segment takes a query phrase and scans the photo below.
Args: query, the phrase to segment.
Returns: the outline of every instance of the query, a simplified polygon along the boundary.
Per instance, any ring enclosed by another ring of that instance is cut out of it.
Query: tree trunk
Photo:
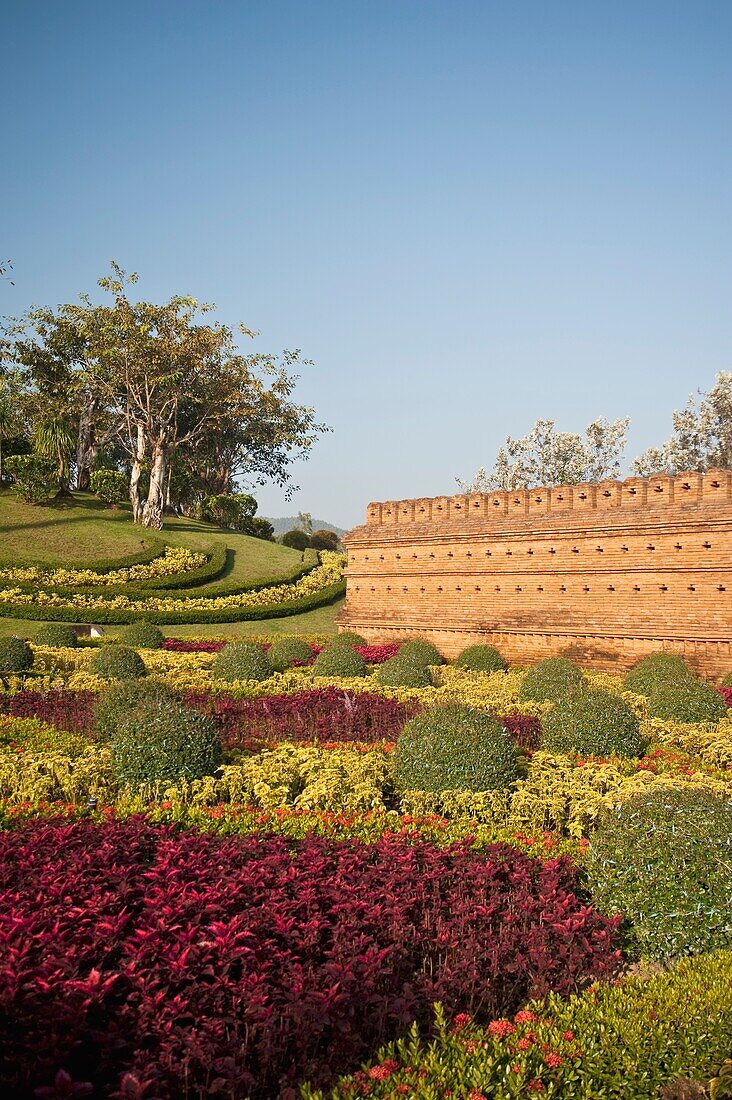
[[[136,447],[133,457],[129,489],[129,495],[133,512],[133,523],[142,523],[142,502],[140,496],[139,485],[145,453],[145,440],[142,426],[138,426]]]
[[[142,525],[151,529],[161,530],[163,526],[163,517],[165,494],[167,451],[164,443],[157,441],[153,446],[148,496],[142,512]]]
[[[91,401],[82,405],[79,421],[76,451],[76,485],[79,490],[88,491],[90,487],[90,479],[91,469],[98,451],[92,420],[95,409],[95,402]]]

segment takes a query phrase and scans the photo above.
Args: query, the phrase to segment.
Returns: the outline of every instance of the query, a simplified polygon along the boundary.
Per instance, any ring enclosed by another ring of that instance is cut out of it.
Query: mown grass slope
[[[163,542],[206,553],[216,544],[234,550],[233,562],[226,576],[227,584],[244,586],[287,577],[300,559],[302,554],[289,548],[186,518],[167,517],[163,532],[150,532],[132,524],[130,507],[124,506],[119,509],[106,508],[92,494],[76,493],[71,500],[44,506],[23,504],[11,490],[0,491],[0,561],[4,564],[38,564],[48,567],[93,567],[96,562],[126,557],[143,551],[152,544]]]

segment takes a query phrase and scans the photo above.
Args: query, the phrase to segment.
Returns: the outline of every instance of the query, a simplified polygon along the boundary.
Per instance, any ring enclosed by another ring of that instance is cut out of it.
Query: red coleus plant
[[[189,640],[174,638],[166,638],[163,645],[165,650],[177,652],[205,652],[218,653],[228,644],[227,640]],[[399,651],[400,643],[387,643],[380,645],[374,645],[354,646],[355,650],[370,664],[381,664],[395,655]],[[313,659],[321,652],[323,647],[315,644],[310,644]],[[270,644],[266,643],[261,646],[265,651],[270,648]]]
[[[577,897],[574,868],[563,858],[541,863],[503,844],[476,853],[465,844],[446,848],[387,837],[374,844],[313,838],[298,843],[270,836],[228,837],[179,832],[133,819],[124,823],[30,823],[0,836],[0,1096],[66,1095],[73,1082],[79,1096],[121,1097],[293,1097],[300,1079],[327,1084],[335,1074],[352,1069],[376,1046],[416,1019],[426,1024],[438,999],[450,1014],[467,1011],[481,1020],[513,1012],[528,998],[552,989],[566,995],[596,977],[612,975],[618,966],[617,922],[600,915]]]
[[[0,694],[0,713],[8,714],[15,717],[36,718],[65,731],[92,734],[94,722],[93,717],[95,694],[89,691],[73,691],[65,689],[52,689],[46,692],[24,689],[12,694]]]

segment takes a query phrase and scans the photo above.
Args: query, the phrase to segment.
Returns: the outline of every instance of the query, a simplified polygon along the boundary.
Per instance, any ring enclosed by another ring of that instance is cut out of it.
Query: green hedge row
[[[211,611],[157,611],[151,610],[134,611],[115,609],[90,609],[67,607],[40,607],[36,605],[0,604],[0,617],[15,618],[36,621],[61,621],[77,623],[123,624],[144,620],[162,625],[207,624],[252,621],[296,615],[334,602],[344,596],[346,587],[345,580],[341,580],[309,596],[286,602],[249,607],[234,607]]]
[[[206,563],[194,570],[164,578],[153,578],[132,583],[106,586],[101,593],[99,586],[53,587],[53,593],[70,599],[73,595],[102,595],[111,599],[117,596],[166,598],[173,590],[184,589],[186,594],[181,598],[220,598],[282,584],[294,583],[315,568],[319,562],[317,550],[305,550],[303,560],[295,564],[287,573],[248,584],[209,584],[207,580],[213,581],[224,572],[229,572],[233,562],[233,551],[221,546],[211,548]],[[40,586],[30,583],[12,585],[24,592],[36,592]],[[78,621],[105,621],[97,618]]]
[[[102,574],[108,573],[117,569],[149,564],[162,555],[165,550],[165,545],[161,540],[156,539],[151,541],[151,545],[144,550],[114,559],[108,558],[99,559],[86,564],[70,567],[87,569]],[[33,568],[50,571],[57,568],[67,568],[64,564],[45,561],[36,561],[28,560],[19,565],[16,559],[10,560],[0,560],[0,569]],[[15,587],[24,587],[33,589],[38,586],[19,585]]]

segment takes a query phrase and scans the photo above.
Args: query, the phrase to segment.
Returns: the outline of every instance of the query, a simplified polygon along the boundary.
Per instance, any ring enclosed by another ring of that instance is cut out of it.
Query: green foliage
[[[332,1100],[348,1100],[367,1091],[359,1086],[365,1079],[369,1095],[376,1100],[391,1100],[402,1094],[412,1100],[431,1100],[448,1095],[465,1100],[470,1096],[504,1100],[538,1095],[567,1100],[683,1100],[708,1093],[678,1093],[664,1089],[680,1077],[707,1080],[718,1072],[732,1048],[732,952],[723,951],[682,960],[665,970],[623,977],[620,981],[595,983],[589,991],[565,999],[553,993],[543,1002],[532,1004],[526,1021],[505,1021],[496,1028],[481,1029],[469,1022],[465,1027],[450,1026],[438,1009],[431,1037],[421,1039],[416,1025],[396,1043],[380,1050],[377,1063],[358,1078],[346,1077],[327,1095]],[[305,1086],[302,1100],[324,1100],[324,1094]],[[727,1093],[711,1089],[710,1100],[726,1100]],[[560,1062],[551,1068],[546,1055],[558,1053]]]
[[[56,493],[58,486],[56,475],[57,466],[53,459],[39,454],[13,455],[5,463],[6,469],[13,478],[16,490],[21,500],[30,504],[40,504],[46,502]]]
[[[712,950],[732,944],[732,916],[729,903],[732,892],[732,802],[707,790],[660,786],[625,801],[603,816],[593,836],[588,873],[595,904],[604,912],[623,912],[631,922],[633,939],[643,956],[656,959]]]
[[[36,645],[60,648],[75,648],[79,644],[76,633],[72,626],[61,623],[47,623],[37,631],[34,640]]]
[[[25,672],[32,668],[34,659],[32,649],[25,640],[12,636],[0,638],[0,673]]]
[[[451,703],[424,711],[406,723],[393,754],[395,787],[400,790],[446,791],[455,790],[479,792],[510,787],[518,775],[516,748],[498,720],[486,713],[460,704]]]
[[[161,782],[176,783],[182,780],[190,781],[213,775],[221,763],[222,751],[219,737],[211,720],[178,704],[164,701],[142,703],[122,716],[111,739],[112,765],[117,781],[134,789],[142,786]]]
[[[539,661],[528,670],[524,676],[519,691],[519,698],[523,701],[532,701],[539,702],[560,700],[569,692],[585,683],[582,671],[567,658],[557,657]]]
[[[732,686],[732,671],[722,680],[722,686]]]
[[[444,659],[440,652],[434,644],[425,639],[419,638],[416,638],[407,640],[401,644],[398,655],[406,658],[408,657],[420,662],[424,665],[440,665],[444,663]]]
[[[323,649],[316,659],[312,667],[314,675],[319,676],[348,677],[361,677],[367,674],[367,664],[363,657],[349,645],[341,640],[335,642]]]
[[[113,644],[98,649],[92,656],[89,668],[92,673],[104,679],[113,680],[133,680],[146,676],[147,670],[142,658],[135,650],[123,645]]]
[[[480,644],[468,647],[462,651],[455,661],[455,666],[470,670],[485,672],[505,671],[508,667],[508,663],[494,646]]]
[[[547,752],[560,753],[576,752],[583,756],[609,757],[616,756],[633,758],[641,756],[647,746],[639,730],[639,721],[634,711],[622,698],[607,691],[578,689],[559,699],[543,720],[542,748]]]
[[[624,684],[625,690],[646,696],[661,683],[668,682],[685,682],[695,679],[694,675],[679,655],[667,653],[655,653],[644,657],[631,668],[625,678]]]
[[[647,696],[649,717],[687,723],[708,722],[715,722],[727,716],[728,710],[722,697],[710,683],[691,678],[676,682],[669,680],[660,682]]]
[[[324,550],[337,551],[339,547],[339,538],[336,533],[327,529],[318,529],[311,534],[310,539],[310,546],[315,549],[320,550]]]
[[[269,678],[274,670],[267,653],[258,645],[245,642],[228,643],[218,654],[213,665],[212,675],[216,678],[228,681],[252,680],[261,682]]]
[[[164,635],[160,628],[149,621],[142,620],[127,626],[124,630],[120,631],[119,638],[123,644],[136,649],[161,649],[164,642]]]
[[[283,545],[301,551],[308,549],[311,545],[309,536],[303,531],[299,529],[292,529],[283,534],[280,540]]]
[[[122,722],[130,712],[139,707],[158,707],[162,709],[173,705],[179,701],[177,693],[167,684],[150,678],[113,683],[97,697],[94,712],[94,726],[97,739],[109,742]]]
[[[312,652],[308,643],[301,638],[294,636],[279,638],[272,644],[267,652],[268,657],[275,672],[282,672],[291,667],[295,661],[304,664],[308,662],[312,656]]]
[[[377,670],[377,681],[384,686],[421,688],[431,686],[432,680],[429,666],[425,664],[415,656],[398,652],[395,656],[382,663]]]
[[[341,643],[352,646],[364,646],[368,644],[366,638],[354,631],[346,630],[338,633],[333,640],[333,643]]]
[[[90,480],[91,489],[103,503],[114,506],[123,502],[127,497],[128,479],[124,473],[113,469],[99,468],[92,472]]]

